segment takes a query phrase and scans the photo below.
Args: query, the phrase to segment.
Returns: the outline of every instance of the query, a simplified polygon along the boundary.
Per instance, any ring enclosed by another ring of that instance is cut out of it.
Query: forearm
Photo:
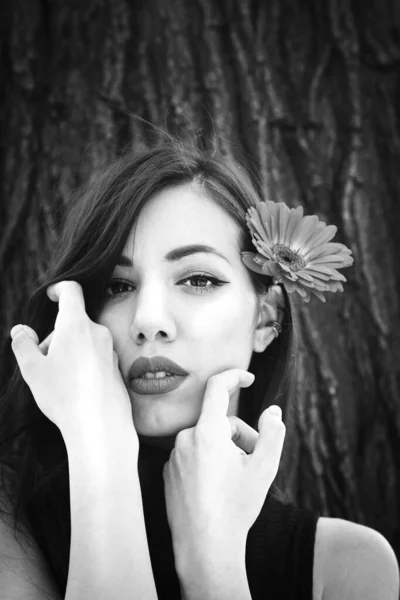
[[[251,600],[251,596],[247,578],[245,563],[245,544],[237,545],[224,544],[221,548],[214,546],[209,550],[201,551],[199,545],[192,551],[186,550],[176,562],[178,575],[181,587],[182,600]]]
[[[67,444],[70,474],[71,532],[70,564],[65,600],[73,600],[83,597],[87,600],[109,600],[117,598],[124,600],[157,600],[157,595],[152,571],[145,527],[140,485],[137,473],[137,452],[127,429],[114,435],[109,431],[100,435],[90,432],[84,441]]]

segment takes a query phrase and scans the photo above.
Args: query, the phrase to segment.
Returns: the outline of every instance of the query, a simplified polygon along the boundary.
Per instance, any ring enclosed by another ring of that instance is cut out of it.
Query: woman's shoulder
[[[339,518],[319,517],[316,530],[314,557],[314,589],[313,600],[338,600],[344,597],[350,597],[355,600],[371,600],[379,597],[389,600],[398,600],[399,592],[399,569],[396,556],[391,546],[385,537],[377,531],[369,527]]]
[[[5,600],[28,597],[32,600],[60,600],[61,597],[50,575],[46,562],[35,541],[23,530],[23,543],[18,539],[13,528],[12,507],[9,500],[0,494],[0,579],[1,599]]]

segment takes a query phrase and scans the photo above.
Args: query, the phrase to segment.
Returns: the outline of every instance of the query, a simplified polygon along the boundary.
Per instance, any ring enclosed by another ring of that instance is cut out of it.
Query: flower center
[[[271,249],[278,263],[282,265],[284,268],[288,269],[293,272],[296,272],[306,267],[306,261],[298,254],[287,247],[279,244],[277,244],[273,246],[272,245]]]

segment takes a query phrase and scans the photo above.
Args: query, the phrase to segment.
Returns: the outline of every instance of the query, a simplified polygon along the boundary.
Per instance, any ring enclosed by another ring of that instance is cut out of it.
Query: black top
[[[314,550],[316,526],[319,516],[316,512],[289,504],[283,504],[267,495],[264,505],[257,519],[249,531],[246,547],[246,569],[252,600],[312,600]],[[146,450],[146,457],[142,448],[139,457],[139,474],[141,482],[146,527],[153,571],[159,600],[179,600],[181,596],[179,581],[175,570],[172,540],[166,513],[162,468],[169,456],[169,451],[161,460],[157,450]]]

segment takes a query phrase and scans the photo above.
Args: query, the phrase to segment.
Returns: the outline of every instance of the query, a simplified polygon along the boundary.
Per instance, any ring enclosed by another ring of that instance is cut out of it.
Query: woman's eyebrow
[[[207,245],[199,244],[193,244],[191,245],[187,245],[176,248],[168,252],[165,256],[164,260],[167,262],[175,262],[179,260],[184,257],[197,253],[210,253],[219,256],[230,264],[231,264],[229,260],[221,253],[216,249],[211,246]],[[123,266],[132,267],[133,263],[132,259],[124,255],[122,255],[118,261],[116,266]]]

